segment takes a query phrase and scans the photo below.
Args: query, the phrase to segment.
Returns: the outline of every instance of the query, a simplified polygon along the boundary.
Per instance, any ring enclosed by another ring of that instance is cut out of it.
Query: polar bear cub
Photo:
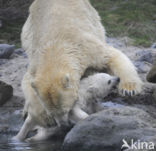
[[[75,103],[70,115],[70,120],[73,122],[77,122],[80,120],[85,118],[90,114],[94,113],[98,111],[98,101],[99,99],[103,99],[105,97],[111,92],[112,92],[112,89],[116,88],[120,81],[120,78],[104,73],[97,73],[81,80],[79,89],[78,94],[78,99]]]
[[[98,104],[97,103],[97,99],[99,98],[103,98],[107,96],[115,86],[117,86],[120,81],[121,80],[117,77],[112,76],[105,73],[97,73],[81,80],[78,92],[78,98],[69,114],[68,121],[70,123],[75,124],[79,121],[84,119],[89,116],[89,114],[95,113],[97,110],[96,108]],[[34,102],[30,102],[27,98],[24,109],[24,114],[27,115],[24,123],[20,131],[16,137],[15,138],[16,140],[20,140],[20,141],[24,140],[29,141],[39,141],[44,140],[57,133],[62,125],[58,125],[58,124],[57,120],[54,125],[54,123],[52,119],[50,120],[51,117],[48,116],[44,110],[44,109],[38,100],[34,97]],[[37,134],[34,136],[30,138],[26,139],[27,135],[32,130],[37,127]],[[35,111],[37,116],[33,115]],[[53,123],[52,125],[49,124]]]

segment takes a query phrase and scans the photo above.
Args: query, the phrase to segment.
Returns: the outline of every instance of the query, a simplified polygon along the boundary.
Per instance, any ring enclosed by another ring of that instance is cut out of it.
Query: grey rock
[[[115,38],[108,38],[107,36],[106,42],[110,45],[116,48],[121,48],[124,44],[122,42],[118,42],[118,43],[113,41],[115,41]]]
[[[14,132],[12,133],[16,132],[17,133],[20,129],[23,123],[22,111],[20,110],[16,110],[12,113],[14,114],[11,114],[8,118],[8,123],[7,123],[9,126],[7,130],[7,132]]]
[[[1,19],[0,22],[0,28],[3,26],[2,21]]]
[[[116,92],[111,93],[111,94],[104,98],[105,99],[101,101],[105,103],[103,103],[102,102],[101,107],[106,106],[110,107],[114,107],[118,108],[122,107],[122,105],[134,106],[138,107],[138,105],[145,106],[149,109],[150,107],[148,106],[153,106],[155,108],[156,106],[156,100],[154,98],[153,93],[156,89],[156,85],[155,84],[151,84],[147,82],[146,81],[143,85],[143,88],[141,94],[139,94],[135,96],[132,97],[128,96],[124,96],[126,97],[121,96]],[[155,109],[154,111],[154,112],[150,109],[152,113],[152,116],[155,112]],[[155,117],[156,119],[156,116]]]
[[[156,90],[154,90],[153,94],[153,98],[155,99],[156,102]]]
[[[129,142],[133,139],[135,141],[141,140],[143,141],[154,140],[152,139],[156,137],[156,128],[154,128],[156,125],[155,119],[154,119],[146,112],[140,109],[139,109],[132,107],[122,107],[118,108],[114,107],[109,107],[104,110],[98,113],[92,115],[86,119],[80,122],[69,132],[65,138],[63,145],[63,151],[82,151],[80,150],[87,151],[117,151],[121,150],[121,147],[123,144],[122,140],[124,139],[128,142]]]
[[[0,44],[0,59],[9,59],[13,52],[14,52],[15,46],[13,45],[4,44]]]
[[[140,51],[142,52],[138,52],[136,55],[139,57],[138,61],[142,61],[151,63],[152,65],[153,61],[153,57],[151,52],[149,51]]]
[[[4,107],[1,107],[0,114],[1,115],[0,118],[1,125],[0,126],[0,133],[6,134],[11,133],[15,134],[16,133],[19,131],[23,123],[22,112],[22,111],[17,108],[12,107],[8,108]]]
[[[8,59],[0,59],[0,65],[2,65],[8,62]]]
[[[153,43],[151,47],[152,48],[154,48],[155,50],[156,46],[156,43]]]
[[[13,95],[13,89],[11,85],[9,85],[2,81],[0,81],[0,106],[1,106],[7,102]]]
[[[147,81],[154,83],[156,83],[156,63],[155,63],[147,75]]]
[[[141,61],[135,61],[134,64],[136,67],[138,72],[141,73],[147,73],[147,72],[149,68],[149,67],[145,62]]]
[[[20,49],[17,49],[13,52],[16,54],[20,56],[28,57],[27,56],[25,52],[22,48],[18,48]]]

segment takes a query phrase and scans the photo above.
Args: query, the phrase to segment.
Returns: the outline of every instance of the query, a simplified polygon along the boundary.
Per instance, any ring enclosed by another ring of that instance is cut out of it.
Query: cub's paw
[[[139,82],[121,82],[119,85],[119,93],[124,96],[132,96],[136,95],[140,93],[142,89],[142,82],[141,81]]]

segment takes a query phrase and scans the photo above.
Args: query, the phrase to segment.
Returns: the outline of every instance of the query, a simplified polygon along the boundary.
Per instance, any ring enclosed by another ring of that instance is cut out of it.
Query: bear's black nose
[[[118,76],[117,81],[118,82],[120,82],[120,78]]]

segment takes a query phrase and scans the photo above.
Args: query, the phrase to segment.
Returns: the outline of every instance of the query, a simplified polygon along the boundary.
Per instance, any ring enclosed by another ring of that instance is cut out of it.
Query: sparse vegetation
[[[91,0],[91,1],[94,6],[99,12],[100,15],[102,19],[102,23],[103,23],[106,29],[108,37],[109,36],[116,37],[120,37],[127,36],[133,39],[134,43],[133,44],[138,46],[140,45],[146,47],[150,46],[153,42],[156,42],[156,1],[154,0]]]
[[[152,43],[156,42],[156,1],[154,0],[91,0],[91,1],[94,6],[99,12],[100,15],[102,19],[102,22],[106,28],[107,34],[110,37],[121,37],[126,36],[132,39],[133,39],[133,44],[139,46],[149,47]],[[24,22],[27,15],[28,6],[29,6],[32,1],[33,0],[0,0],[0,20],[2,20],[4,25],[0,30],[0,43],[5,42],[3,41],[10,43],[14,43],[18,46],[20,46],[20,36],[21,28]],[[8,14],[6,15],[7,10]]]
[[[22,21],[9,22],[5,22],[5,26],[1,29],[0,30],[0,43],[4,43],[15,44],[17,48],[18,47],[21,47],[20,36],[22,26],[24,21],[20,20]]]
[[[28,13],[28,8],[30,4],[31,4],[33,0],[0,0],[0,21],[2,22],[2,26],[0,29],[0,43],[5,43],[14,44],[18,47],[20,47],[21,46],[20,41],[20,37],[21,29],[24,23]]]

